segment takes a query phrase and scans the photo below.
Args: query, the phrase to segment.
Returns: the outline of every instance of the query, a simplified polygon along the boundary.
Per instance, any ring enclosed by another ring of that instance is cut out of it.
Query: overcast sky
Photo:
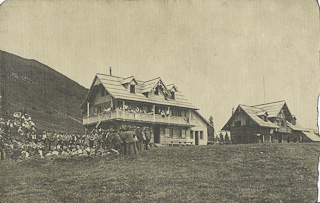
[[[231,115],[232,108],[242,104],[251,105],[281,100],[286,100],[290,110],[297,118],[299,123],[308,127],[317,128],[317,102],[320,84],[319,57],[319,9],[315,0],[253,0],[161,1],[26,1],[11,0],[3,3],[0,8],[0,49],[23,57],[37,60],[64,74],[88,89],[96,72],[107,73],[108,67],[112,65],[113,75],[124,77],[134,75],[137,79],[146,80],[160,76],[166,84],[173,83],[180,89],[193,104],[200,108],[200,113],[205,117],[213,116],[217,131],[221,129]],[[264,94],[263,76],[265,83],[265,101]]]

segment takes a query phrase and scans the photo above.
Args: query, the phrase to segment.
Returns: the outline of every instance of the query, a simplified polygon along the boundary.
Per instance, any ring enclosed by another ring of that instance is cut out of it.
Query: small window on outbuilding
[[[135,85],[130,85],[130,93],[135,93]]]
[[[250,119],[246,119],[246,125],[250,125]]]
[[[103,89],[101,89],[101,97],[104,97],[106,95],[106,91]]]
[[[241,121],[238,121],[233,124],[237,127],[240,127],[241,125]]]

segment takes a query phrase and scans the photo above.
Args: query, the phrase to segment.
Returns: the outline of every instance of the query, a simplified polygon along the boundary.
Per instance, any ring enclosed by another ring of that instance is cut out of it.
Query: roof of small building
[[[269,121],[265,121],[259,117],[262,111],[263,115],[267,112],[258,108],[250,106],[243,105],[239,105],[248,115],[248,116],[256,122],[259,126],[263,127],[280,128],[277,125]]]
[[[306,135],[310,140],[316,142],[320,142],[320,136],[317,135],[313,132],[306,131],[302,131],[302,133]]]
[[[88,100],[92,92],[91,90],[94,85],[97,84],[97,81],[102,84],[104,88],[108,91],[111,96],[116,99],[120,99],[132,101],[149,103],[153,104],[166,105],[186,108],[193,109],[198,109],[186,99],[184,95],[178,90],[175,94],[175,99],[166,99],[166,100],[155,98],[150,98],[146,97],[143,93],[150,92],[158,83],[162,85],[165,89],[167,91],[166,87],[162,81],[160,77],[147,81],[136,80],[133,76],[126,78],[97,73],[90,89],[85,99],[79,108],[83,108],[84,105]],[[122,84],[130,82],[134,79],[137,83],[136,88],[136,93],[130,93]]]
[[[273,118],[273,117],[277,117],[280,112],[282,108],[285,104],[286,103],[283,99],[282,101],[279,101],[268,103],[256,105],[251,106],[254,107],[256,107],[260,109],[262,110],[260,111],[266,111],[268,113],[268,117]]]

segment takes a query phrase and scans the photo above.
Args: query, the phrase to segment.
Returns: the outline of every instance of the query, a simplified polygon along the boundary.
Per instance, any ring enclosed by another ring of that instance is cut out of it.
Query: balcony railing
[[[290,128],[280,127],[278,130],[278,132],[283,133],[292,133],[292,129]]]
[[[147,114],[139,113],[134,113],[126,111],[120,111],[113,111],[105,112],[87,117],[83,117],[83,125],[88,125],[106,121],[115,120],[122,120],[127,121],[142,122],[157,123],[183,125],[191,125],[189,118],[184,117],[172,116],[163,116],[158,114],[154,114],[156,115],[145,113]]]

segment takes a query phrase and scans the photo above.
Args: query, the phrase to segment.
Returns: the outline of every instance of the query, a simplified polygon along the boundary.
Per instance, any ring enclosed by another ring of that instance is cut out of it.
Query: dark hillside
[[[47,66],[35,60],[25,59],[15,55],[6,52],[0,51],[3,66],[1,71],[5,70],[5,80],[1,79],[0,86],[5,87],[6,103],[6,108],[11,116],[14,111],[24,111],[31,115],[32,119],[36,123],[38,130],[77,132],[83,132],[84,130],[81,123],[82,121],[82,114],[80,109],[78,108],[81,102],[84,98],[87,92],[87,89],[67,77]]]

